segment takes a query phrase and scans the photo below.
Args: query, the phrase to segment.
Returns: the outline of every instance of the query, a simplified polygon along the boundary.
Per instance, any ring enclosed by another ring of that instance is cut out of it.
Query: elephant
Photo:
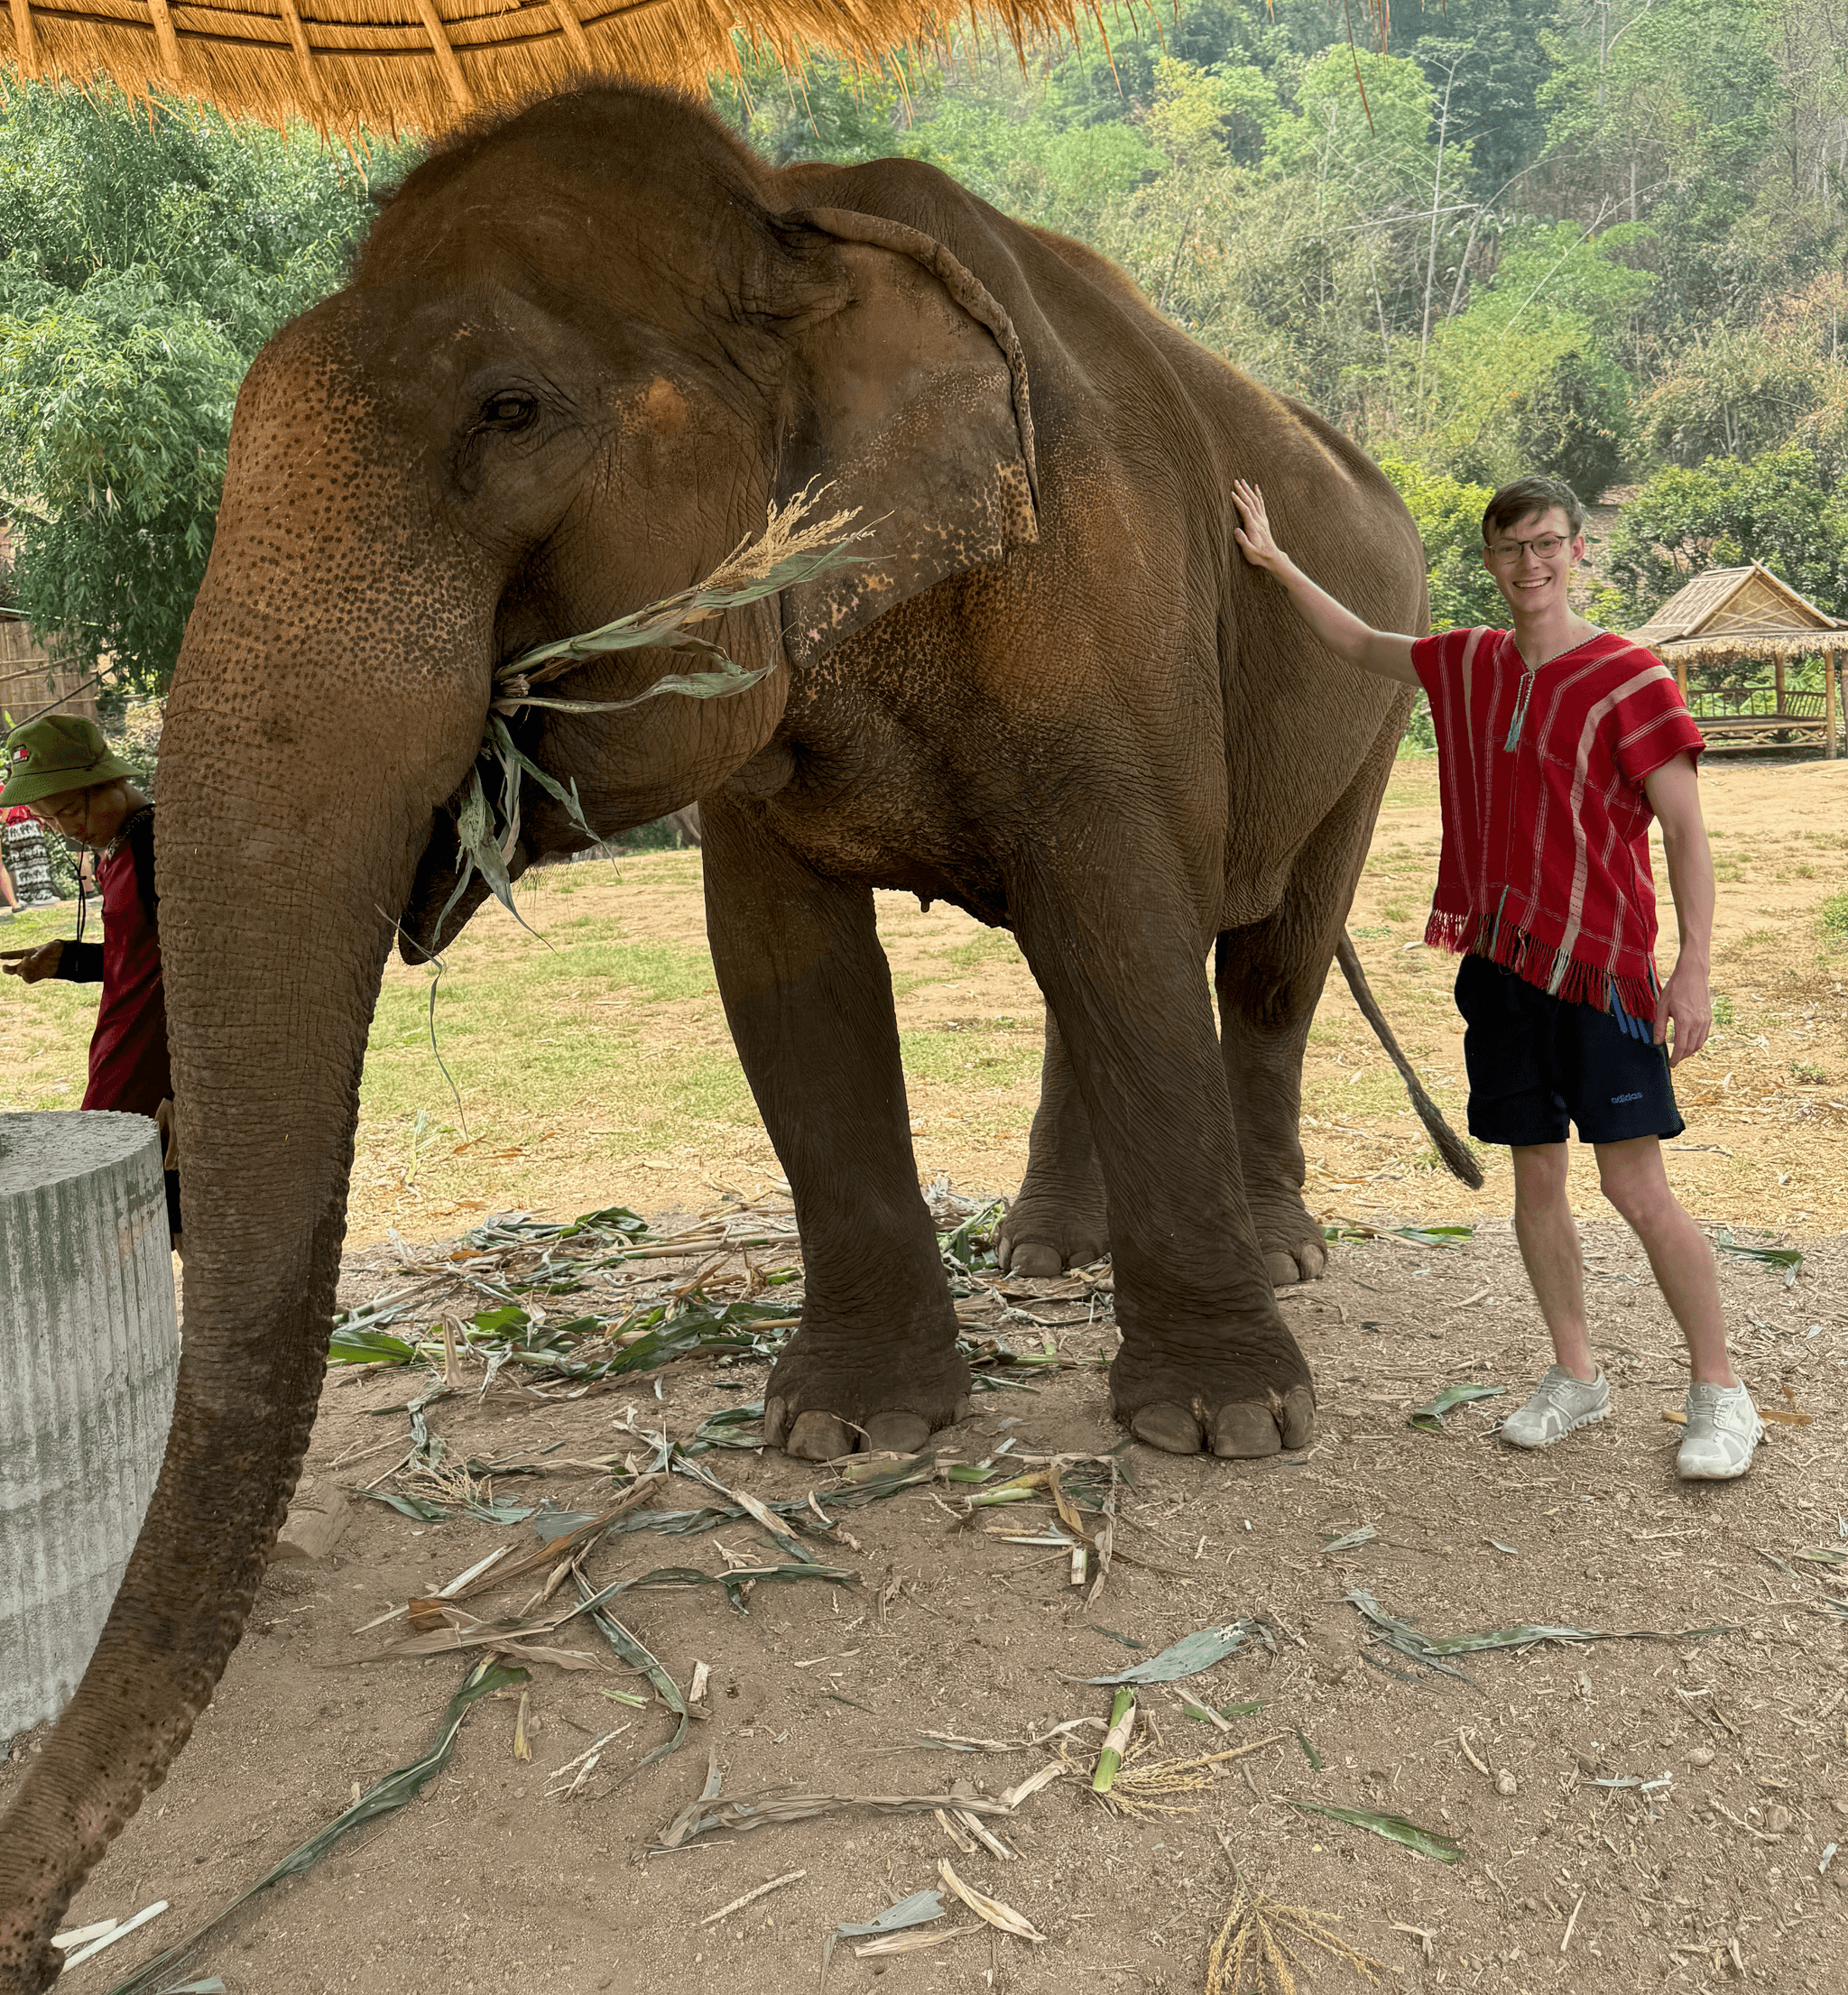
[[[162,744],[156,872],[187,1212],[185,1351],[158,1489],[91,1664],[0,1824],[0,1991],[42,1990],[57,1972],[49,1936],[75,1888],[182,1746],[242,1629],[306,1450],[329,1336],[367,1030],[391,945],[415,960],[441,950],[487,891],[463,878],[456,814],[483,743],[498,666],[698,581],[794,494],[817,488],[873,531],[861,556],[722,616],[714,641],[758,679],[727,697],[587,710],[646,690],[675,660],[661,651],[611,653],[559,682],[586,710],[525,708],[509,723],[525,755],[575,795],[597,840],[700,800],[709,939],[729,1029],[793,1192],[808,1268],[802,1320],[766,1387],[767,1437],[801,1458],[918,1445],[959,1414],[970,1380],[911,1150],[891,981],[873,924],[874,888],[907,890],[1012,930],[1048,1002],[1044,1099],[1005,1245],[1015,1268],[1057,1266],[1095,1247],[1106,1210],[1122,1344],[1109,1380],[1115,1415],[1157,1449],[1248,1458],[1308,1441],[1316,1394],[1274,1298],[1274,1276],[1317,1274],[1324,1246],[1301,1196],[1299,1064],[1411,696],[1327,654],[1234,545],[1234,477],[1261,478],[1278,529],[1312,575],[1378,628],[1422,631],[1428,610],[1419,536],[1388,481],[1336,429],[1193,343],[1095,252],[998,213],[925,162],[769,166],[690,98],[636,85],[587,84],[461,129],[383,204],[346,285],[268,343],[238,394],[214,546],[178,660]],[[529,779],[511,871],[594,843],[569,808]]]

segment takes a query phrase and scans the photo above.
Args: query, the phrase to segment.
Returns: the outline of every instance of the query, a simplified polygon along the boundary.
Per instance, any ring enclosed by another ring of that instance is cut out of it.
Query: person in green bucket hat
[[[158,899],[154,885],[153,806],[133,781],[134,768],[115,753],[94,722],[54,714],[27,722],[6,739],[0,810],[24,805],[49,827],[94,850],[105,932],[99,944],[82,938],[88,904],[80,899],[77,938],[54,940],[28,950],[0,951],[0,968],[28,984],[50,978],[103,985],[81,1108],[145,1114],[162,1128],[170,1226],[177,1251],[181,1237],[179,1184],[171,1131],[172,1087],[158,933]]]

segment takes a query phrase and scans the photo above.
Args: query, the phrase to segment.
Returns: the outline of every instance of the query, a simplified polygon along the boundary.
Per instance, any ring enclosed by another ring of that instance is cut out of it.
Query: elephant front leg
[[[1050,1009],[1046,1015],[1041,1094],[1031,1128],[1028,1166],[1021,1188],[997,1233],[997,1254],[1002,1269],[1023,1277],[1047,1277],[1100,1260],[1109,1249],[1105,1192],[1087,1109]]]
[[[805,1460],[832,1459],[864,1446],[911,1452],[963,1411],[970,1387],[967,1367],[956,1347],[957,1325],[930,1215],[919,1190],[888,966],[877,936],[872,892],[825,880],[766,831],[755,808],[719,798],[703,805],[707,927],[722,997],[747,1078],[792,1190],[805,1261],[803,1321],[775,1366],[766,1389],[764,1430],[770,1442]]]
[[[1113,1408],[1138,1438],[1169,1452],[1254,1457],[1306,1444],[1313,1431],[1314,1393],[1306,1361],[1278,1312],[1243,1187],[1240,1159],[1206,985],[1197,915],[1177,891],[1126,905],[1112,880],[1159,878],[1158,867],[1125,863],[1092,879],[1039,891],[1018,919],[1022,946],[1057,1017],[1097,1144],[1108,1206],[1117,1318],[1123,1342],[1111,1372]]]

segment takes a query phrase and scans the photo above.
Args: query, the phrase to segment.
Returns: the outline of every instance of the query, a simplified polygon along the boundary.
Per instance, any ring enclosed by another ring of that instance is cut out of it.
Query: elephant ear
[[[784,499],[815,480],[828,487],[826,510],[855,509],[872,537],[855,551],[871,558],[782,592],[784,642],[792,663],[803,663],[938,580],[1003,559],[1008,548],[1037,540],[1037,486],[1028,374],[1021,344],[1008,314],[969,270],[936,240],[903,225],[854,210],[821,208],[775,217],[775,229],[796,270],[782,333],[794,356],[791,404],[781,439],[777,494]]]

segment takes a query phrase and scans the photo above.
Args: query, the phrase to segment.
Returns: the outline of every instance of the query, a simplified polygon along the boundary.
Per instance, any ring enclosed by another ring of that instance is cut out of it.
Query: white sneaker
[[[1551,1445],[1579,1427],[1604,1420],[1610,1413],[1610,1387],[1601,1370],[1593,1381],[1579,1381],[1557,1363],[1551,1366],[1528,1401],[1504,1421],[1500,1431],[1503,1439],[1521,1448],[1537,1449]]]
[[[1741,1383],[1729,1387],[1696,1382],[1690,1385],[1686,1400],[1686,1429],[1677,1457],[1679,1477],[1688,1480],[1731,1480],[1744,1475],[1765,1430],[1747,1388]]]

